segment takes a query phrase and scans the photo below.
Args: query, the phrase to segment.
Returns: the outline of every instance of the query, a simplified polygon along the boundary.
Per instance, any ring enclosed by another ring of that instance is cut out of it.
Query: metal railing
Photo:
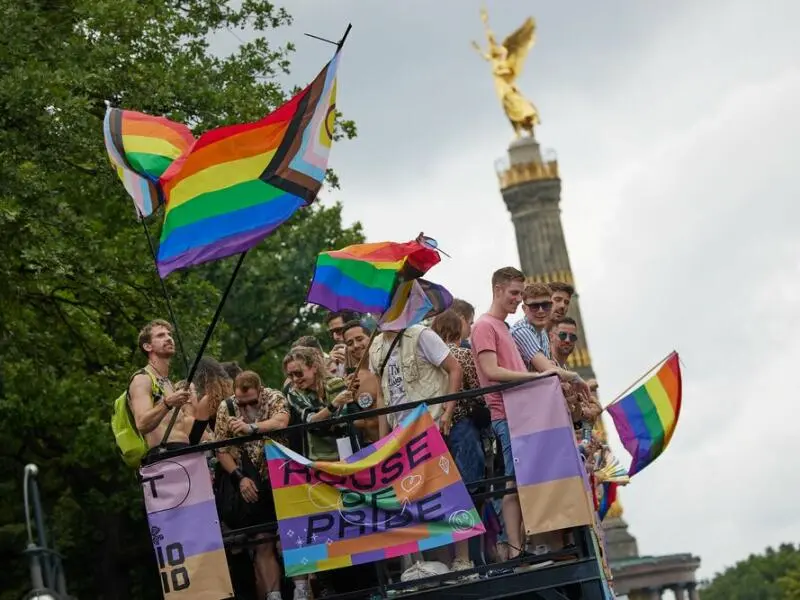
[[[484,599],[514,596],[516,587],[531,585],[529,577],[517,578],[514,570],[532,562],[531,557],[520,557],[508,560],[476,566],[472,569],[405,582],[391,582],[385,561],[374,563],[378,585],[356,591],[326,596],[330,599],[343,600],[368,597],[385,598],[413,589],[426,588],[439,599],[446,590],[460,590],[463,598],[464,586],[474,586],[477,582],[451,583],[454,579],[476,574],[485,579],[491,571],[508,573],[498,577],[492,576],[490,581],[504,591],[498,596],[481,593],[480,597]],[[499,384],[394,406],[368,410],[334,417],[323,421],[291,425],[279,430],[242,436],[163,451],[146,457],[142,464],[152,464],[168,459],[195,453],[212,451],[229,446],[238,446],[278,435],[300,431],[323,429],[336,425],[412,409],[422,404],[430,406],[456,400],[477,400],[486,394],[500,392],[530,383],[530,379]],[[587,526],[571,529],[573,543],[560,550],[536,556],[535,562],[556,561],[557,575],[551,574],[552,586],[591,586],[591,590],[575,597],[594,597],[595,582],[600,580],[597,558]],[[223,540],[227,548],[243,548],[256,546],[277,537],[278,522],[267,522],[223,532]],[[464,481],[465,487],[477,490],[469,493],[475,503],[517,493],[516,489],[505,486],[514,476],[492,476],[476,481]],[[573,566],[569,569],[561,568],[568,564]]]

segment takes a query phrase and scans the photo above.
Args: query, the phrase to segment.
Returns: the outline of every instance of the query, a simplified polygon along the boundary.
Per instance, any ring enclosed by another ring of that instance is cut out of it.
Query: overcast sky
[[[693,553],[702,556],[704,577],[771,544],[800,541],[797,385],[796,370],[800,364],[800,191],[797,144],[800,139],[800,44],[796,37],[800,3],[795,1],[555,2],[489,2],[490,20],[500,40],[532,14],[538,21],[538,37],[518,86],[542,112],[537,139],[558,153],[562,183],[562,216],[594,366],[606,403],[673,347],[680,352],[684,366],[684,404],[679,426],[666,454],[622,491],[625,516],[643,554]],[[422,231],[436,238],[452,258],[431,270],[429,277],[485,311],[491,299],[489,279],[496,267],[520,264],[513,228],[498,188],[493,161],[504,155],[513,135],[495,96],[488,67],[469,46],[472,38],[484,43],[478,0],[380,2],[296,0],[287,5],[296,22],[274,38],[297,43],[290,83],[305,85],[330,56],[331,47],[301,36],[305,31],[337,39],[349,21],[353,23],[340,68],[338,107],[358,124],[359,138],[334,146],[330,162],[341,178],[342,189],[326,195],[325,201],[342,201],[347,222],[361,220],[370,241],[406,241]],[[225,31],[214,39],[215,50],[228,53],[239,41]]]

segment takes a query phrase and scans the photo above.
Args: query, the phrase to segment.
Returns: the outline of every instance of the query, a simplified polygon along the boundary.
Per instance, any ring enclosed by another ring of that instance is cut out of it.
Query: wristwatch
[[[250,433],[253,434],[259,433],[259,431],[258,427],[256,423],[253,423],[249,425],[250,429]]]

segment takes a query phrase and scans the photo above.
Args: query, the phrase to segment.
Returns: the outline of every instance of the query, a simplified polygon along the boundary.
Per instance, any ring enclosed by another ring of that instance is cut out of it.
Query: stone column
[[[509,148],[507,165],[498,171],[502,195],[513,222],[516,236],[521,268],[530,281],[549,283],[559,281],[574,285],[566,241],[561,220],[561,182],[558,171],[558,164],[556,158],[544,159],[539,149],[539,145],[534,138],[530,137],[514,141]],[[584,379],[594,378],[585,331],[580,312],[579,297],[577,292],[573,297],[567,314],[576,320],[579,332],[579,340],[567,363],[570,369],[577,371]]]
[[[678,585],[671,588],[675,596],[675,600],[687,600],[686,590],[683,585]]]
[[[689,584],[688,583],[687,588],[688,592],[689,600],[699,600],[700,598],[696,583],[693,582]]]
[[[650,588],[649,592],[650,594],[649,600],[661,600],[662,598],[662,590],[658,588]]]

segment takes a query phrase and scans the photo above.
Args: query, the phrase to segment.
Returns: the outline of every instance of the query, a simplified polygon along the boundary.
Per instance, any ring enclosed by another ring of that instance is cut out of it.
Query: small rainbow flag
[[[157,117],[138,112],[108,107],[104,121],[104,141],[109,158],[129,195],[133,198],[139,217],[147,217],[157,209],[161,202],[161,197],[158,180],[165,170],[193,144],[195,139],[187,126],[161,117]]]
[[[339,58],[339,51],[309,86],[265,118],[253,123],[228,126],[207,132],[162,174],[160,182],[167,204],[158,257],[158,268],[162,278],[176,270],[229,256],[252,248],[293,215],[297,209],[314,201],[325,177],[335,123],[336,74]]]
[[[598,508],[598,516],[600,521],[602,522],[616,499],[618,483],[611,481],[606,481],[600,484],[601,490],[602,490]]]
[[[453,304],[453,298],[449,291],[442,286],[422,279],[414,279],[402,283],[397,287],[390,306],[383,315],[379,322],[379,326],[382,331],[399,331],[410,327],[447,310]]]
[[[441,260],[438,251],[416,240],[405,243],[383,242],[348,246],[338,251],[321,252],[318,256],[313,277],[307,298],[308,302],[322,306],[332,311],[348,309],[363,313],[381,314],[388,309],[398,284],[420,277]]]
[[[657,369],[656,373],[642,385],[609,406],[607,410],[611,415],[623,445],[633,458],[628,474],[632,476],[653,462],[666,448],[675,430],[680,411],[682,394],[680,364],[677,352],[673,352]]]

